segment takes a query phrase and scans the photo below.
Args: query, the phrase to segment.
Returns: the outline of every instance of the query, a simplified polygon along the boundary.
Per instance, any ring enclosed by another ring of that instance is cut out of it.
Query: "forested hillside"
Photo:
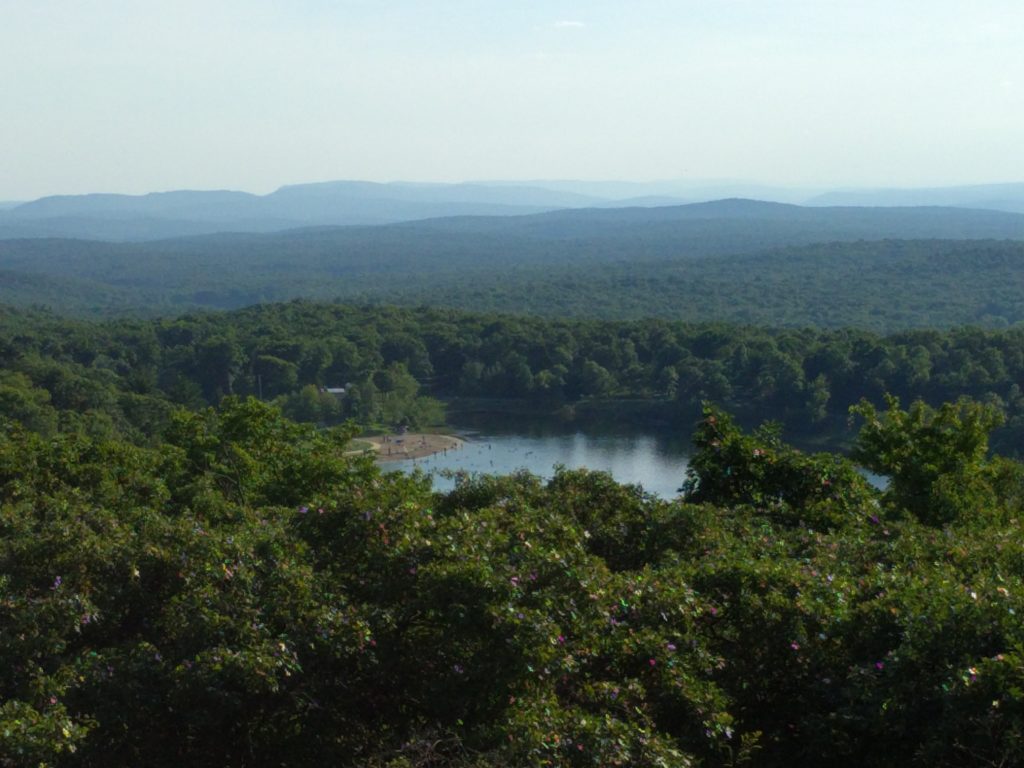
[[[0,398],[5,412],[44,433],[81,428],[83,419],[96,434],[120,433],[139,441],[160,432],[173,405],[196,407],[217,403],[225,394],[262,395],[299,421],[335,423],[350,417],[363,424],[430,423],[443,418],[434,398],[515,399],[522,408],[537,413],[566,412],[569,405],[582,415],[609,402],[631,401],[630,416],[687,432],[704,399],[726,405],[745,419],[782,419],[790,433],[840,440],[846,433],[847,409],[865,397],[879,405],[888,391],[908,402],[919,397],[933,404],[968,396],[993,404],[1007,415],[1007,425],[995,433],[1000,450],[1015,453],[1024,442],[1024,330],[985,331],[974,329],[914,331],[888,335],[848,330],[772,330],[742,326],[672,323],[656,320],[620,322],[545,319],[428,309],[409,310],[296,302],[223,313],[192,315],[171,320],[87,322],[7,309],[0,317]],[[343,399],[320,391],[324,386],[348,388]]]
[[[44,305],[66,314],[172,315],[195,308],[227,309],[293,298],[420,303],[477,310],[587,316],[608,319],[657,316],[675,320],[715,320],[786,325],[856,326],[881,330],[973,324],[999,328],[1022,320],[1020,268],[1024,215],[952,209],[815,209],[742,201],[652,209],[580,210],[521,217],[443,219],[383,227],[324,228],[263,235],[220,235],[142,243],[114,243],[49,239],[0,241],[0,301],[21,306]]]
[[[326,244],[311,233],[279,251],[262,251],[263,241],[253,242],[247,250],[237,243],[215,252],[207,242],[166,246],[166,252],[133,254],[127,247],[77,242],[26,241],[0,244],[1,299],[22,306],[48,306],[63,314],[98,315],[174,314],[193,308],[227,308],[297,297],[393,304],[443,306],[474,310],[613,319],[656,317],[690,322],[713,321],[781,327],[859,328],[880,331],[972,325],[1000,329],[1024,322],[1024,243],[991,241],[891,241],[816,245],[746,255],[626,261],[622,252],[607,254],[589,263],[568,258],[575,248],[545,250],[536,260],[478,260],[478,253],[500,253],[500,243],[450,244],[432,253],[407,252],[404,239],[335,257]]]
[[[609,319],[661,318],[694,322],[717,321],[779,327],[859,328],[885,332],[913,328],[947,328],[959,325],[999,328],[1024,322],[1024,244],[1004,241],[893,241],[819,244],[740,256],[641,262],[626,261],[583,267],[523,267],[497,277],[470,272],[439,278],[426,277],[419,287],[397,283],[364,290],[360,297],[370,300],[555,317],[570,316]]]

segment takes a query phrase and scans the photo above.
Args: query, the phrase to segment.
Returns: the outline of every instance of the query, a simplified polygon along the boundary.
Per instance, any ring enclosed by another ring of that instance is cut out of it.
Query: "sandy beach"
[[[420,458],[438,453],[461,449],[465,441],[450,435],[419,433],[408,433],[403,435],[394,435],[363,437],[360,440],[370,443],[378,455],[379,461],[393,461]]]

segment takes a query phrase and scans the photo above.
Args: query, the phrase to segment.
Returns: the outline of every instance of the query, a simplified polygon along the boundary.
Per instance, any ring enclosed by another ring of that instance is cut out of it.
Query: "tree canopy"
[[[840,456],[804,454],[784,444],[771,426],[746,435],[720,410],[709,408],[698,428],[686,496],[664,501],[598,473],[563,470],[546,483],[527,475],[467,478],[448,494],[433,493],[425,477],[388,474],[344,448],[350,433],[295,425],[266,403],[229,396],[217,409],[173,412],[160,444],[141,448],[112,436],[73,432],[48,438],[8,422],[0,432],[0,765],[103,766],[155,765],[564,766],[794,765],[881,766],[1013,765],[1024,760],[1024,629],[1020,500],[997,494],[1000,514],[989,514],[984,493],[953,517],[921,515],[920,497],[902,490],[911,479],[938,500],[969,465],[989,477],[983,430],[993,422],[988,409],[964,403],[946,408],[868,411],[858,452],[894,478],[889,492],[877,492]],[[899,480],[906,451],[930,468]]]

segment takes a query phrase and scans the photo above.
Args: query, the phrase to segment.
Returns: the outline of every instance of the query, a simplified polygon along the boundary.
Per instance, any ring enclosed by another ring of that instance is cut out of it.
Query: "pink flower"
[[[656,659],[650,657],[649,662],[649,666],[652,667],[656,666]]]
[[[797,652],[800,648],[799,642],[793,641],[790,645],[791,649]]]

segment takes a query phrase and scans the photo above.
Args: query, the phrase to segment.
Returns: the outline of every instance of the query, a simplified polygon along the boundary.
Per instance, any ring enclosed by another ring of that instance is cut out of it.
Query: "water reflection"
[[[468,440],[462,448],[420,459],[386,463],[385,469],[409,471],[417,467],[434,475],[434,486],[439,490],[449,490],[454,484],[454,480],[437,475],[440,470],[464,471],[475,473],[507,474],[520,469],[525,469],[544,478],[551,478],[556,465],[610,472],[618,482],[640,484],[645,490],[667,498],[674,497],[684,478],[687,462],[685,443],[675,443],[661,435],[601,435],[574,431],[560,434],[550,429],[546,435],[537,430],[530,430],[525,433],[503,433],[497,429],[477,430],[464,428],[458,431]]]
[[[416,460],[389,462],[383,465],[386,470],[410,471],[419,468],[433,475],[435,488],[444,492],[454,486],[454,479],[439,476],[445,470],[485,474],[507,474],[524,469],[543,478],[551,478],[556,465],[610,472],[618,482],[641,485],[645,490],[667,499],[676,497],[684,479],[691,447],[688,433],[684,436],[663,431],[631,430],[621,424],[612,425],[596,423],[583,426],[551,420],[492,414],[487,414],[464,420],[452,429],[467,440],[463,448]],[[861,470],[871,483],[882,490],[887,486],[887,478]]]

